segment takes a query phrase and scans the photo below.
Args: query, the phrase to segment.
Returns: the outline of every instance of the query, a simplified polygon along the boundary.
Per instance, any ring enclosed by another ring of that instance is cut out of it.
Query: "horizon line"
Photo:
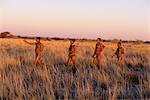
[[[43,35],[44,36],[38,35],[28,35],[30,34],[26,35],[18,34],[16,33],[14,34],[8,31],[3,31],[5,32],[0,32],[0,34],[3,33],[8,32],[12,35],[15,36],[19,37],[17,36],[24,37],[30,37],[34,38],[38,37],[45,38],[53,38],[66,39],[84,39],[91,40],[95,40],[100,37],[101,39],[101,36],[97,37],[99,36],[96,37],[95,35],[95,38],[79,37],[80,36],[74,37],[67,36],[69,37],[67,37],[63,36],[65,37],[61,36],[55,36],[45,35],[47,36]],[[102,40],[117,40],[130,41],[141,41],[148,42],[146,41],[150,42],[150,40],[138,39],[127,39],[117,38],[113,37],[115,38],[102,38]]]

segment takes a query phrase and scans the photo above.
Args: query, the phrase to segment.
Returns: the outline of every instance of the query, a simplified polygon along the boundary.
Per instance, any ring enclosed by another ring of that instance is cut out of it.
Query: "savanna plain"
[[[117,45],[116,43],[104,42],[105,47],[103,54],[102,60],[99,68],[93,64],[93,60],[92,56],[94,52],[96,41],[83,41],[77,40],[77,64],[75,65],[66,66],[66,62],[68,57],[68,49],[70,44],[69,40],[52,40],[48,41],[44,40],[41,40],[45,47],[42,56],[44,60],[43,67],[42,69],[37,66],[37,68],[34,72],[33,68],[34,56],[34,52],[35,46],[24,43],[23,39],[13,39],[1,38],[0,41],[0,99],[13,100],[48,100],[63,99],[68,100],[72,99],[79,100],[105,100],[128,99],[146,99],[150,98],[150,45],[142,43],[138,44],[134,43],[122,43],[125,50],[124,63],[120,68],[116,63],[116,57],[112,58],[112,56],[115,52]],[[26,39],[30,42],[34,42],[36,40]]]

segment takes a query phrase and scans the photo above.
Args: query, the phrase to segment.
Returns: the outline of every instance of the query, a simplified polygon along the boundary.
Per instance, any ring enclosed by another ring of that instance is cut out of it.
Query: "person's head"
[[[98,37],[97,42],[101,42],[102,40],[103,39],[99,38]]]
[[[120,40],[117,45],[119,46],[117,47],[121,47],[122,44]]]
[[[70,42],[71,44],[75,43],[75,39],[71,39]]]
[[[37,37],[36,40],[38,42],[40,42],[41,38],[39,37]]]

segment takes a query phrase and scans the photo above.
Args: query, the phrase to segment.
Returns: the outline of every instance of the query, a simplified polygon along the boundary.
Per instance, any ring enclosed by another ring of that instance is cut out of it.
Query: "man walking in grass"
[[[75,65],[76,63],[76,50],[75,39],[72,39],[70,42],[69,53],[67,63],[68,66],[69,64],[70,66],[71,62]]]
[[[116,56],[117,58],[117,63],[120,67],[123,63],[123,60],[125,52],[124,48],[122,46],[121,40],[120,40],[117,45],[118,47],[116,50],[115,55],[114,53],[113,57]]]
[[[103,51],[105,47],[102,43],[102,39],[100,37],[99,39],[98,37],[96,46],[95,51],[93,57],[93,62],[94,64],[99,66],[102,56],[102,51]]]
[[[36,42],[32,42],[32,43],[25,40],[23,41],[26,43],[31,45],[35,45],[35,54],[34,67],[34,71],[36,68],[37,63],[41,68],[42,69],[41,61],[43,64],[44,62],[43,61],[42,54],[44,46],[40,41],[41,39],[42,38],[38,37],[36,38]]]

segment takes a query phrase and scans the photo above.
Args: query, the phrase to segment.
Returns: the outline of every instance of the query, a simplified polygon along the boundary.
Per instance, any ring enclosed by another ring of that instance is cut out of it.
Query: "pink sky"
[[[149,23],[150,7],[149,9],[150,2],[147,0],[90,0],[84,0],[82,1],[78,0],[74,1],[66,0],[58,1],[60,0],[42,0],[44,1],[36,0],[11,0],[13,1],[7,0],[2,0],[0,3],[0,31],[9,31],[14,34],[21,35],[27,35],[57,37],[64,37],[87,38],[94,38],[101,37],[107,39],[113,39],[115,38],[129,40],[134,40],[138,39],[145,40],[150,40],[150,28]]]

